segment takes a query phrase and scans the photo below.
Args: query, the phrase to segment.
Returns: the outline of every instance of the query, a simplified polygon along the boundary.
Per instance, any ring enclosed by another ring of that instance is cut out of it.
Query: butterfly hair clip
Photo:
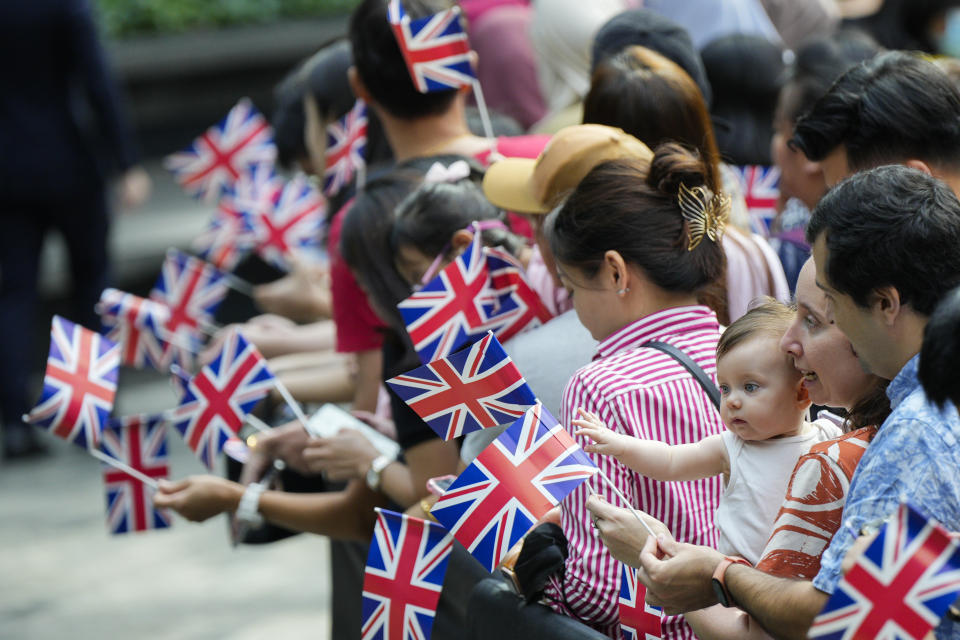
[[[705,236],[715,243],[721,240],[729,216],[730,198],[727,194],[719,193],[711,196],[711,192],[701,185],[690,189],[681,183],[679,188],[678,197],[679,204],[683,218],[688,222],[689,232],[688,252],[694,250],[702,241]]]

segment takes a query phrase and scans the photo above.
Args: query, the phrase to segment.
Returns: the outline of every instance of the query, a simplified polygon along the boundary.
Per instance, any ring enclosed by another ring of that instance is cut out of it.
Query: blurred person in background
[[[15,0],[0,4],[0,56],[11,62],[0,80],[0,221],[4,230],[0,235],[0,412],[2,416],[4,458],[24,457],[44,451],[35,433],[20,420],[30,405],[28,377],[33,368],[30,354],[37,334],[46,331],[47,319],[36,316],[40,254],[46,233],[54,229],[62,234],[69,253],[70,291],[70,319],[98,331],[101,324],[93,308],[109,279],[107,240],[110,219],[107,179],[118,175],[118,198],[121,208],[139,207],[149,196],[152,183],[141,166],[120,102],[119,94],[109,71],[87,0]]]
[[[811,109],[816,101],[826,93],[836,78],[849,68],[879,52],[880,48],[869,35],[854,29],[845,29],[836,33],[812,38],[795,50],[794,60],[786,71],[786,79],[780,91],[773,120],[774,134],[770,142],[771,156],[780,173],[777,213],[771,225],[771,241],[781,261],[789,284],[794,289],[800,269],[810,254],[804,235],[810,212],[826,191],[827,187],[820,164],[810,160],[799,150],[788,144],[795,124],[799,117]]]
[[[845,20],[845,25],[862,29],[871,35],[883,46],[888,49],[911,50],[955,56],[960,55],[960,0],[884,0],[876,11],[862,17]]]
[[[725,180],[713,131],[703,99],[695,83],[680,67],[655,52],[640,46],[632,46],[597,64],[591,87],[584,104],[584,122],[618,127],[653,148],[667,141],[674,141],[696,151],[707,167],[707,186],[714,191],[724,191],[731,181],[736,185],[737,179]],[[754,298],[767,295],[783,301],[789,299],[789,291],[776,255],[763,238],[745,231],[746,209],[742,194],[731,196],[732,207],[741,209],[742,216],[731,215],[731,221],[721,241],[727,261],[726,276],[699,292],[699,301],[713,308],[724,325],[743,315]]]
[[[770,223],[776,212],[778,170],[771,168],[770,146],[773,116],[784,68],[782,47],[762,37],[753,35],[733,34],[714,40],[702,50],[701,54],[715,97],[711,112],[720,154],[731,175],[737,179],[744,197],[751,232],[768,237]]]

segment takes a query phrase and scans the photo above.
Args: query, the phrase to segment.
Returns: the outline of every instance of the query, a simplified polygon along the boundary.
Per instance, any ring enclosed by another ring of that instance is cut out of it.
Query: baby
[[[717,347],[717,375],[721,396],[720,415],[728,429],[725,433],[708,437],[696,443],[671,446],[657,441],[641,440],[609,430],[595,415],[580,409],[581,418],[572,422],[579,429],[575,434],[588,436],[594,443],[585,447],[585,451],[612,455],[624,465],[653,479],[664,481],[693,480],[723,474],[726,487],[714,518],[720,534],[719,550],[725,554],[743,557],[755,566],[766,544],[796,462],[813,444],[837,437],[842,431],[828,420],[806,421],[809,399],[800,374],[789,357],[779,349],[779,341],[793,319],[793,313],[782,304],[770,301],[754,308],[730,325],[720,338]]]

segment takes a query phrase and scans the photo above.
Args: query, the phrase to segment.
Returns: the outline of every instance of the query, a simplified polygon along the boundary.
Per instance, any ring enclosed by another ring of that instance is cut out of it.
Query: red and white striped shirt
[[[561,421],[572,434],[570,424],[581,407],[598,415],[610,429],[636,437],[674,444],[692,443],[725,430],[719,415],[696,379],[677,361],[663,352],[640,346],[652,340],[668,343],[684,351],[715,380],[716,374],[715,352],[720,330],[715,314],[704,305],[664,309],[627,325],[600,342],[593,362],[574,373],[564,392]],[[605,548],[592,525],[584,505],[589,493],[585,482],[564,499],[561,524],[570,546],[562,594],[553,585],[546,591],[552,600],[566,603],[555,608],[619,639],[618,604],[620,565]],[[664,522],[677,540],[716,548],[717,536],[713,518],[723,489],[721,476],[690,482],[658,482],[636,473],[609,456],[590,454],[599,467],[634,505]],[[680,616],[666,616],[663,625],[663,638],[695,638],[693,633]],[[590,481],[595,491],[616,506],[620,502],[603,480],[596,476]],[[589,443],[587,438],[577,438],[581,446]]]

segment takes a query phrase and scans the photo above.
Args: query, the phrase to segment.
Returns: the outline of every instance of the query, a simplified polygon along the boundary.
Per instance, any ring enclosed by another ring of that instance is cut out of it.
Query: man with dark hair
[[[910,53],[894,51],[881,54],[850,69],[838,78],[830,90],[815,103],[812,109],[798,120],[790,143],[791,147],[801,150],[810,160],[820,162],[828,186],[832,186],[851,173],[884,164],[904,164],[942,179],[956,191],[960,191],[960,91],[934,63]]]
[[[885,166],[859,174],[835,186],[816,206],[808,231],[817,269],[817,282],[829,299],[838,326],[846,334],[865,369],[892,381],[887,390],[893,410],[864,454],[849,488],[843,512],[843,524],[822,556],[820,571],[812,582],[775,577],[747,566],[731,564],[716,550],[675,542],[668,534],[655,541],[636,534],[641,528],[621,526],[603,538],[618,557],[630,559],[642,537],[644,541],[638,576],[648,587],[647,601],[673,613],[695,610],[718,603],[717,584],[725,595],[726,604],[733,602],[776,638],[803,638],[841,579],[841,565],[861,533],[871,530],[891,515],[904,498],[952,531],[960,529],[960,448],[960,416],[952,404],[940,409],[926,397],[917,378],[918,356],[929,315],[960,277],[960,202],[946,185],[921,171],[901,166]],[[936,638],[960,639],[960,624],[948,617],[936,628]],[[630,524],[621,513],[598,502],[587,506],[607,518]]]

